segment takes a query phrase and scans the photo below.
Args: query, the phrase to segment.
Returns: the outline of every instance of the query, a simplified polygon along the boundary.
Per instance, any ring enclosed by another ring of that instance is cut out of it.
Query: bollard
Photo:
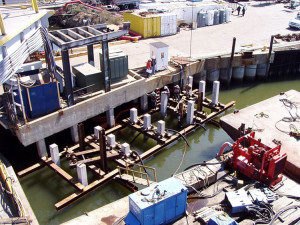
[[[96,139],[99,139],[99,133],[103,128],[101,126],[98,126],[94,127],[94,135]]]
[[[214,81],[213,86],[212,101],[213,104],[218,105],[219,101],[218,103],[219,93],[220,82],[218,81]]]
[[[200,81],[199,84],[199,92],[202,92],[203,93],[203,97],[202,95],[203,99],[205,99],[205,94],[206,82],[204,81]]]
[[[137,116],[137,109],[136,108],[132,108],[131,110],[130,108],[130,120],[132,123],[136,123],[138,119]]]
[[[107,140],[108,144],[110,147],[115,148],[116,145],[115,136],[114,134],[110,134],[108,135],[107,136]]]
[[[191,125],[193,123],[194,111],[194,103],[195,105],[194,101],[188,101],[187,112],[187,117],[186,121],[187,125]]]
[[[77,172],[78,180],[82,185],[87,186],[88,184],[87,174],[86,165],[84,164],[77,164]]]
[[[121,151],[127,156],[129,156],[130,152],[130,145],[127,143],[123,143],[121,146]]]
[[[161,107],[160,105],[161,109],[161,114],[164,118],[166,116],[167,112],[168,97],[168,93],[166,91],[162,91],[164,92],[161,92]]]
[[[157,133],[158,135],[162,135],[162,137],[165,133],[165,121],[161,120],[159,122],[158,120],[157,127]]]
[[[60,165],[60,159],[59,150],[57,144],[52,144],[48,147],[50,148],[50,152],[51,158],[54,164],[58,165],[59,167]]]
[[[145,128],[145,130],[150,128],[151,124],[151,115],[149,114],[145,114],[143,118],[144,123],[143,128],[144,130]]]

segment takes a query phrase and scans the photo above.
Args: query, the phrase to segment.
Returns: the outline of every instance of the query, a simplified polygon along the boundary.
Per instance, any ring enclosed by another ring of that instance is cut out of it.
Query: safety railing
[[[143,176],[147,182],[148,187],[150,184],[149,176],[148,173],[144,172],[142,172],[142,169],[148,169],[152,171],[153,173],[155,182],[157,182],[157,180],[156,169],[151,167],[146,166],[133,163],[130,163],[126,162],[126,167],[118,167],[119,172],[119,176],[122,177],[122,172],[124,172],[128,175],[131,175],[134,183],[135,181],[136,183],[136,178],[139,178],[144,179]],[[138,167],[138,170],[133,170],[132,167],[134,166]]]
[[[14,204],[17,209],[20,218],[21,217],[26,218],[26,215],[25,210],[20,200],[19,199],[18,195],[15,190],[13,186],[12,180],[10,176],[9,176],[7,172],[6,167],[0,159],[0,173],[2,178],[5,183],[5,187],[3,187],[6,191],[11,197]],[[28,220],[26,224],[30,224]]]
[[[38,12],[38,4],[47,2],[52,3],[52,0],[1,0],[0,3],[0,8],[14,8],[25,9],[29,7],[32,7],[33,11],[34,9],[37,14]]]

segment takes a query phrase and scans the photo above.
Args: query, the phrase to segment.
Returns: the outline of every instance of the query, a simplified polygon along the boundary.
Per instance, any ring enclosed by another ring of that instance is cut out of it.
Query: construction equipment
[[[287,159],[286,153],[280,154],[281,145],[279,145],[274,148],[269,147],[263,144],[260,139],[255,139],[255,131],[247,135],[240,138],[233,144],[232,148],[233,152],[229,156],[229,163],[232,167],[240,172],[245,175],[253,179],[263,182],[269,186],[273,186],[279,183],[282,179],[282,174],[284,170]]]

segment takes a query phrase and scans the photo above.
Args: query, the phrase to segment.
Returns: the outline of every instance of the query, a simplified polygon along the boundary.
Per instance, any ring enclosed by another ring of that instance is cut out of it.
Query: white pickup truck
[[[300,12],[298,12],[296,18],[292,20],[289,21],[289,27],[292,28],[300,29]]]

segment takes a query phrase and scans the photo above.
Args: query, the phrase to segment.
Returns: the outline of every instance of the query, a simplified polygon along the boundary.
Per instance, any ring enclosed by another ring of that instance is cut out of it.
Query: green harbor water
[[[128,190],[114,181],[111,182],[89,194],[85,197],[59,212],[55,210],[54,204],[60,201],[73,193],[75,189],[46,166],[44,168],[31,174],[24,178],[20,179],[21,184],[40,224],[59,224],[81,215],[130,194]],[[262,83],[252,83],[248,85],[245,84],[227,89],[221,90],[219,100],[223,103],[227,103],[233,100],[237,101],[234,109],[240,109],[288,90],[293,89],[300,91],[300,80],[294,80],[292,81],[286,81]],[[213,158],[219,150],[220,146],[226,141],[231,141],[230,137],[222,130],[210,125],[206,125],[207,131],[201,128],[199,128],[186,137],[190,145],[187,149],[186,155],[179,172],[190,165],[205,160],[209,160]],[[157,171],[158,179],[160,181],[169,177],[175,172],[179,165],[185,149],[184,141],[180,140],[169,146],[164,150],[149,159],[144,163],[148,166],[155,167]],[[145,140],[141,134],[131,145],[131,149],[142,152],[154,146],[157,143],[151,139]],[[116,134],[117,141],[124,142],[122,141],[130,142],[138,133],[132,133],[131,129],[126,128]],[[169,128],[174,128],[176,124],[174,115],[168,115],[166,119],[166,126]],[[62,167],[76,178],[76,170],[69,170],[66,159],[61,161]],[[152,117],[152,122],[158,121],[161,115],[157,114]],[[88,174],[90,183],[95,178],[93,174]],[[206,96],[211,97],[210,92]],[[61,143],[63,143],[64,138],[62,137]],[[260,113],[259,108],[256,113]]]

